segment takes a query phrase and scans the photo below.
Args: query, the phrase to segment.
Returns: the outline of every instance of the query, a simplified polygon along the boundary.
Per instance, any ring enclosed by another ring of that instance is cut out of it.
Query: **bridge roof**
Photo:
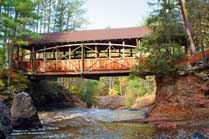
[[[47,33],[41,34],[41,39],[37,40],[29,40],[32,45],[35,44],[44,44],[63,43],[68,43],[81,42],[100,41],[110,40],[127,39],[142,38],[151,33],[151,31],[149,28],[145,27],[132,27],[130,28],[124,28],[106,29],[88,30],[79,31],[63,32]]]

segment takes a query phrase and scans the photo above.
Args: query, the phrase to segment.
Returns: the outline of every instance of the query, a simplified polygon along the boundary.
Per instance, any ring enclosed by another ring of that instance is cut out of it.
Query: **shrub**
[[[82,101],[86,102],[88,107],[90,107],[96,104],[96,92],[97,82],[92,80],[84,80],[84,82],[82,83],[80,95]]]
[[[27,79],[27,75],[26,77],[23,73],[20,72],[16,73],[8,70],[6,69],[1,69],[0,73],[1,81],[0,79],[1,83],[1,87],[3,88],[7,88],[5,87],[9,88],[10,91],[14,93],[18,93],[19,92],[25,91],[25,89],[27,89],[29,84],[29,80]],[[7,83],[7,81],[9,77],[10,75],[10,84]]]
[[[126,101],[126,105],[127,107],[131,107],[135,102],[136,98],[139,97],[146,95],[144,94],[149,94],[154,93],[155,87],[154,76],[151,76],[144,79],[137,77],[132,78],[128,80],[127,86],[125,94]]]
[[[176,67],[176,62],[184,58],[185,55],[182,50],[181,46],[176,45],[178,44],[174,44],[170,43],[172,44],[165,44],[160,46],[162,47],[158,48],[153,48],[148,50],[147,57],[143,58],[143,60],[139,58],[139,64],[136,66],[135,66],[133,74],[136,75],[143,76],[144,74],[148,74],[157,75],[158,77],[163,76],[167,74],[175,73],[178,67]]]

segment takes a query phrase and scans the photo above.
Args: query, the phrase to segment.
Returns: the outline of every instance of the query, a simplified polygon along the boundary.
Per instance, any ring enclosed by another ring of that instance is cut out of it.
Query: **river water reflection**
[[[64,109],[60,110],[56,110],[48,112],[40,112],[39,116],[44,127],[40,129],[28,130],[19,130],[13,131],[13,137],[17,139],[182,139],[189,138],[187,139],[193,138],[195,139],[206,138],[207,135],[202,132],[204,130],[203,128],[193,129],[173,129],[161,131],[157,129],[152,125],[147,124],[131,123],[112,123],[112,121],[124,120],[140,118],[144,118],[144,111],[117,110],[113,110],[91,109]]]

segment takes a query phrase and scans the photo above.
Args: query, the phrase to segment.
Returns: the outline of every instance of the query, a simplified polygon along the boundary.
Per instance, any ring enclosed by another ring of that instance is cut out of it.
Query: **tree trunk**
[[[193,56],[196,52],[196,49],[193,38],[192,39],[192,34],[190,28],[189,29],[188,18],[188,12],[187,12],[185,0],[179,0],[179,4],[180,6],[181,12],[183,19],[187,35],[188,35],[189,40],[190,44],[191,53]]]
[[[207,65],[208,67],[207,60],[205,53],[204,46],[204,42],[203,38],[204,40],[202,32],[202,27],[201,23],[202,21],[200,16],[199,18],[199,28],[200,38],[201,44],[200,42],[201,46],[202,60],[203,64],[206,68]]]
[[[49,34],[50,30],[51,18],[51,11],[52,5],[51,7],[52,1],[53,0],[49,0],[49,7],[48,11],[49,9],[48,14],[48,27],[47,31]]]

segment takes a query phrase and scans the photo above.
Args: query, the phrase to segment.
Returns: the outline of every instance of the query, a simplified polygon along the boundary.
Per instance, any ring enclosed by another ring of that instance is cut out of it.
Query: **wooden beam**
[[[57,46],[51,47],[38,50],[35,52],[40,52],[45,50],[43,49],[49,50],[57,48],[71,47],[76,46],[82,46],[80,45],[89,46],[95,45],[102,46],[109,46],[109,43],[86,43],[82,44],[72,44]],[[132,45],[124,45],[124,47],[136,48],[136,46]],[[115,46],[122,46],[122,44],[117,44],[113,43],[110,45]],[[75,51],[81,47],[77,47],[79,48],[74,49],[72,52]]]
[[[32,48],[31,61],[31,65],[32,73],[36,72],[35,71],[35,64],[34,66],[35,62],[34,64],[35,58],[35,51],[33,46]]]
[[[84,45],[81,45],[81,74],[83,74],[84,70]]]
[[[21,48],[21,50],[22,56],[21,61],[24,61],[25,52],[23,48]]]
[[[58,49],[56,49],[55,56],[56,62],[58,59]]]
[[[71,58],[71,47],[69,47],[69,56],[68,57],[70,61]]]
[[[133,57],[133,50],[134,49],[130,48],[130,56]]]
[[[46,71],[46,46],[44,46],[44,51],[43,55],[44,63],[44,71]]]
[[[95,48],[95,58],[98,58],[98,49],[96,45]]]
[[[139,43],[137,38],[136,40],[136,45],[137,49],[139,47]]]
[[[108,53],[108,57],[111,58],[111,47],[112,45],[110,41],[109,43],[109,47],[108,51],[109,49]]]
[[[124,59],[125,57],[125,41],[123,41],[122,46],[123,46],[123,50],[121,51],[123,51],[123,55],[122,55]]]

